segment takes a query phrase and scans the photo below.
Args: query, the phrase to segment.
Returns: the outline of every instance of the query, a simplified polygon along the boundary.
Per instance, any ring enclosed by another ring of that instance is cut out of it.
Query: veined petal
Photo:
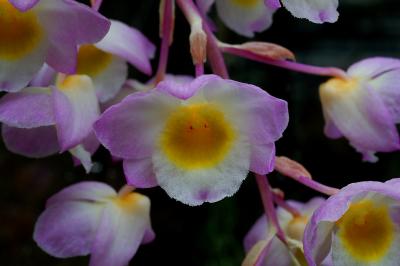
[[[315,23],[319,23],[330,22],[332,23],[337,21],[339,14],[337,11],[338,5],[338,0],[299,0],[295,1],[289,0],[282,0],[282,4],[290,11],[292,15],[298,18],[305,18]]]
[[[48,207],[70,201],[93,202],[99,202],[103,203],[108,202],[109,199],[118,196],[114,189],[104,183],[92,181],[84,181],[65,188],[59,192],[48,199],[46,203],[46,207]]]
[[[400,123],[400,65],[399,68],[382,74],[376,78],[370,81],[369,84],[375,89],[382,99],[385,105],[389,111],[395,123]]]
[[[0,121],[10,126],[22,128],[32,128],[42,126],[55,125],[54,117],[52,107],[51,97],[49,88],[39,88],[29,87],[20,92],[7,94],[0,99]]]
[[[8,0],[13,6],[23,12],[24,12],[30,9],[36,5],[39,1],[40,0]]]
[[[352,65],[348,70],[349,75],[353,77],[364,79],[371,79],[376,77],[386,72],[392,71],[400,68],[400,61],[399,59],[380,57],[371,58],[365,59]]]
[[[153,91],[143,93],[141,92],[132,94],[125,98],[122,102],[111,107],[102,114],[99,120],[95,123],[94,128],[96,134],[100,142],[115,156],[132,159],[137,158],[143,158],[150,156],[153,149],[156,136],[160,131],[164,122],[174,107],[178,104],[178,100],[161,92],[153,90]]]
[[[364,155],[364,159],[369,160],[373,160],[369,156],[377,151],[392,151],[400,148],[399,137],[393,119],[376,91],[363,81],[353,79],[349,80],[343,80],[333,79],[321,86],[320,91],[321,100],[324,111],[328,117],[330,117],[336,126],[345,137],[349,139],[351,145]]]
[[[158,185],[153,168],[153,164],[150,156],[149,158],[138,159],[124,160],[123,163],[124,172],[128,183],[129,184],[135,187],[142,188],[147,188],[154,187]]]
[[[142,242],[146,231],[151,229],[149,217],[150,206],[150,202],[148,198],[137,193],[132,193],[120,198],[116,198],[113,203],[108,204],[104,210],[94,243],[91,250],[91,257],[89,265],[94,266],[110,266],[108,265],[122,266],[127,265],[135,253]]]
[[[113,20],[111,20],[111,26],[109,31],[105,37],[101,41],[96,44],[97,47],[105,51],[118,56],[127,61],[144,73],[150,75],[152,71],[149,59],[153,58],[155,51],[155,47],[140,31],[121,22]]]
[[[128,72],[128,67],[125,61],[122,59],[109,53],[103,51],[93,45],[82,45],[79,49],[78,58],[77,74],[90,76],[92,78],[96,92],[100,102],[104,102],[113,98],[122,87],[127,78]]]
[[[40,158],[48,156],[56,153],[60,150],[59,146],[58,141],[56,130],[54,126],[42,126],[34,128],[23,128],[11,127],[6,124],[2,124],[2,134],[3,140],[8,150],[14,153],[33,158]]]
[[[55,257],[64,258],[76,256],[88,255],[94,243],[95,236],[103,208],[102,204],[91,202],[79,202],[71,201],[52,205],[47,207],[45,211],[41,215],[36,223],[34,233],[34,239],[39,246],[48,253]]]
[[[222,21],[231,29],[238,33],[247,37],[253,37],[255,32],[260,32],[268,28],[272,23],[272,16],[274,11],[265,5],[264,0],[253,0],[249,1],[241,0],[217,0],[216,3],[217,11]]]
[[[57,87],[53,89],[53,93],[52,93],[57,131],[62,152],[79,144],[91,133],[93,124],[97,119],[99,115],[99,105],[95,93],[91,79],[87,76],[81,75],[74,75],[63,78],[60,78],[57,83]]]
[[[50,43],[50,47],[47,56],[46,62],[56,70],[64,73],[73,74],[76,69],[76,65],[77,45],[85,43],[92,43],[100,41],[105,35],[109,29],[110,23],[107,19],[91,9],[87,6],[72,0],[55,1],[53,0],[41,0],[36,7],[41,24],[45,26]]]

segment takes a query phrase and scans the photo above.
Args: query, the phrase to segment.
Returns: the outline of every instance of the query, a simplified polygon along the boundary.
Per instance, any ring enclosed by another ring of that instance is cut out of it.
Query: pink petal
[[[124,172],[128,183],[129,184],[135,187],[142,188],[147,188],[154,187],[158,185],[153,169],[151,157],[142,159],[138,159],[124,160],[123,163]]]
[[[48,126],[33,128],[25,129],[27,128],[21,128],[11,127],[3,123],[2,132],[3,140],[8,150],[14,153],[22,155],[33,158],[40,158],[48,156],[56,153],[60,150],[57,137],[56,130],[54,126]]]

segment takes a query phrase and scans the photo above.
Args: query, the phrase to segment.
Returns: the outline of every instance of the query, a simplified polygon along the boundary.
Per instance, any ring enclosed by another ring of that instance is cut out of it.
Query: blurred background
[[[257,85],[277,97],[284,99],[289,103],[290,123],[282,139],[277,142],[277,154],[287,156],[300,162],[309,170],[315,179],[330,186],[341,187],[349,183],[366,180],[385,180],[400,176],[400,153],[378,154],[379,162],[375,164],[363,163],[359,154],[344,139],[330,140],[323,135],[323,119],[318,94],[318,87],[326,78],[295,73],[234,57],[225,56],[232,79]],[[159,188],[140,190],[152,199],[151,219],[157,237],[153,243],[141,246],[130,265],[208,265],[212,266],[239,265],[244,257],[243,237],[263,211],[254,177],[250,174],[236,195],[214,204],[205,204],[199,207],[189,207],[169,198],[164,191]],[[52,258],[37,247],[32,238],[33,227],[38,216],[44,209],[46,199],[66,186],[85,180],[96,180],[108,183],[118,190],[125,182],[120,163],[112,161],[104,147],[95,154],[96,172],[86,175],[82,167],[74,168],[69,153],[41,159],[30,159],[10,153],[0,144],[0,265],[88,265],[88,256],[63,260]],[[292,17],[286,10],[282,9],[275,14],[273,26],[268,30],[255,36],[255,40],[272,42],[285,46],[294,52],[298,61],[310,64],[346,68],[353,63],[364,58],[380,55],[400,58],[400,2],[396,0],[340,0],[340,17],[338,23],[318,25]],[[141,30],[154,44],[159,45],[158,30],[158,0],[135,1],[117,0],[105,0],[100,12],[108,17],[120,20]],[[175,35],[167,71],[174,74],[194,74],[188,44],[189,26],[177,8]],[[319,194],[273,172],[270,176],[271,183],[285,191],[287,198],[304,201]],[[213,10],[211,14],[218,26],[218,38],[231,43],[247,41],[222,25]],[[130,77],[143,81],[149,79],[132,69]],[[156,69],[157,57],[152,63]]]

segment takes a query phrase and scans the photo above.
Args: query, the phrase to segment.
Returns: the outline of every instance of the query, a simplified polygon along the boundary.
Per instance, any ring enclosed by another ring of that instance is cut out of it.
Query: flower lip
[[[8,0],[0,0],[0,58],[1,59],[10,61],[17,60],[24,57],[35,49],[41,41],[44,35],[43,29],[39,23],[36,15],[34,11],[21,12],[8,2]]]

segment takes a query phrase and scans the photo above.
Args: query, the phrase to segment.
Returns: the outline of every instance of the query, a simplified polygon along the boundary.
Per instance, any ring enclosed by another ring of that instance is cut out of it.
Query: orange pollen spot
[[[111,63],[112,59],[112,55],[99,49],[93,45],[82,45],[79,49],[78,53],[78,57],[77,74],[85,74],[91,76],[95,76],[101,72]]]
[[[360,80],[354,78],[345,80],[345,79],[334,78],[329,80],[325,83],[321,85],[319,90],[322,103],[326,105],[333,103],[338,100],[348,96],[352,93],[356,92],[360,87]]]
[[[30,10],[26,12],[21,12],[9,3],[8,0],[0,0],[0,59],[12,61],[13,60],[17,60],[27,55],[35,49],[42,39],[44,34],[41,26],[34,11]]]
[[[143,209],[150,206],[150,202],[148,198],[138,193],[134,192],[121,196],[117,196],[113,199],[114,203],[122,209],[128,211],[133,211]]]

